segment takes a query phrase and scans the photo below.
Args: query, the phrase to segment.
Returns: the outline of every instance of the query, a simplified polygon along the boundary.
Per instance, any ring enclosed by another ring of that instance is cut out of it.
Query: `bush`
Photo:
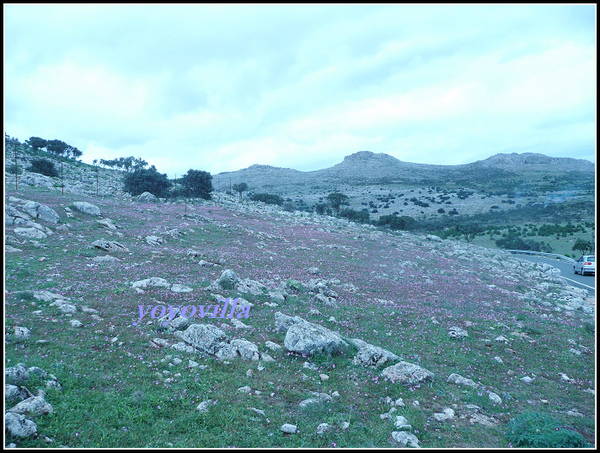
[[[340,217],[347,218],[348,220],[360,223],[369,223],[369,215],[368,211],[357,211],[351,208],[347,208],[340,211]]]
[[[182,177],[181,182],[183,186],[183,193],[188,196],[202,198],[208,200],[211,198],[211,192],[213,191],[212,180],[212,175],[205,171],[195,170],[191,169]]]
[[[169,188],[172,184],[168,179],[166,174],[159,174],[154,165],[147,169],[138,169],[131,173],[127,173],[123,178],[124,190],[134,196],[140,195],[144,192],[149,192],[158,197],[165,197]]]
[[[250,199],[254,201],[258,201],[269,204],[273,204],[281,206],[283,204],[284,200],[278,195],[271,194],[265,193],[257,193],[259,194],[254,194],[250,196]]]
[[[506,439],[514,446],[519,447],[546,448],[585,448],[588,446],[585,440],[581,434],[565,427],[561,426],[560,422],[545,414],[534,412],[528,412],[519,415],[509,421],[507,426],[508,430],[505,434]]]
[[[31,165],[28,170],[28,171],[45,175],[51,177],[58,177],[59,174],[52,161],[45,159],[34,159],[31,161]]]
[[[22,167],[14,164],[10,164],[5,169],[7,174],[13,174],[13,176],[16,172],[18,175],[22,174]]]

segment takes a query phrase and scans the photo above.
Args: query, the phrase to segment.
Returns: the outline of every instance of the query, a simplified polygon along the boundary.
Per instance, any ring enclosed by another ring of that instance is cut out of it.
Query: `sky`
[[[596,131],[596,5],[538,5],[272,4],[75,4],[4,4],[4,133],[23,142],[32,136],[62,140],[83,152],[83,162],[129,156],[141,157],[171,178],[193,168],[215,174],[259,164],[309,171],[331,167],[353,153],[364,150],[388,154],[406,162],[449,165],[470,163],[499,153],[530,152],[595,161]]]

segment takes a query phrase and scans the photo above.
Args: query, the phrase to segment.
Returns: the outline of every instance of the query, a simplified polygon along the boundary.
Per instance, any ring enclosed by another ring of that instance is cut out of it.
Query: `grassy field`
[[[56,210],[66,228],[39,222],[55,231],[49,238],[12,245],[22,251],[5,254],[5,366],[37,366],[57,376],[63,390],[46,390],[46,398],[55,413],[34,418],[40,437],[5,440],[21,447],[123,448],[270,447],[398,447],[392,437],[393,421],[379,417],[391,409],[385,398],[405,400],[393,415],[405,415],[422,447],[509,447],[504,433],[511,418],[531,410],[549,414],[565,426],[582,434],[588,442],[595,442],[595,372],[595,327],[593,315],[560,309],[555,297],[563,288],[555,281],[535,300],[531,298],[532,286],[543,281],[524,276],[532,268],[511,269],[500,266],[484,273],[473,257],[512,261],[493,250],[482,251],[457,242],[432,242],[410,233],[387,233],[316,216],[252,212],[210,202],[183,204],[142,204],[69,195],[26,187],[17,193],[8,190],[6,195],[40,202]],[[229,361],[152,346],[150,340],[160,337],[172,344],[180,341],[154,319],[131,325],[139,319],[138,305],[212,304],[216,295],[205,289],[227,269],[233,269],[240,277],[262,282],[270,290],[258,295],[221,290],[223,297],[242,297],[254,304],[247,319],[248,329],[237,329],[229,320],[205,319],[196,322],[220,326],[231,338],[245,338],[273,357],[275,361]],[[420,365],[435,374],[433,382],[408,387],[383,378],[380,371],[351,364],[357,349],[351,347],[339,355],[307,357],[286,350],[270,351],[264,346],[268,340],[283,346],[285,334],[275,331],[274,318],[277,311],[325,326],[347,338],[356,338],[392,351],[406,361]],[[121,228],[113,231],[97,223],[97,218],[74,211],[69,218],[65,208],[79,200],[90,201]],[[176,293],[165,288],[150,288],[139,294],[131,286],[132,282],[151,277],[158,277],[193,288],[190,293]],[[112,253],[120,262],[96,263],[92,258],[110,254],[91,247],[91,242],[102,238],[121,242],[130,252]],[[307,285],[314,278],[325,279],[338,295],[335,308],[318,301]],[[60,294],[78,306],[76,314],[67,314],[32,295],[41,289]],[[312,396],[311,392],[338,393],[332,400],[302,409],[298,403]],[[481,384],[475,389],[446,382],[453,372]],[[433,414],[452,407],[457,416],[451,421],[435,421]],[[451,339],[447,331],[457,325],[468,331],[468,338]],[[29,340],[14,339],[14,325],[31,329]],[[164,237],[164,245],[152,246],[143,239],[150,234]],[[471,405],[492,423],[492,427],[476,422]],[[298,426],[298,433],[286,434],[279,429],[284,422]],[[195,410],[200,402],[211,400],[206,413]],[[315,432],[321,422],[332,427],[321,435]],[[96,318],[81,310],[83,306],[98,310]],[[495,404],[487,395],[492,390],[503,402]],[[34,380],[26,385],[33,393],[40,384]],[[276,291],[287,294],[284,302],[273,296]],[[536,377],[530,385],[520,380],[523,376]],[[80,328],[70,326],[73,318],[84,323]],[[568,351],[573,347],[584,352],[579,356]],[[200,259],[217,265],[200,267]],[[319,276],[308,271],[310,267],[319,267]],[[559,373],[566,373],[573,381],[562,380]],[[567,415],[574,408],[583,416]],[[249,385],[249,394],[237,389]],[[9,226],[5,234],[16,236]],[[166,234],[176,228],[181,234]],[[507,342],[494,341],[502,335]]]

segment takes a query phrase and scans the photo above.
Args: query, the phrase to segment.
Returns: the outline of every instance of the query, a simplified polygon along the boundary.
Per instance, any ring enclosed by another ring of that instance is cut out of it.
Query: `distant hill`
[[[274,189],[284,192],[298,186],[332,184],[340,184],[357,186],[368,184],[445,185],[449,184],[471,186],[485,185],[492,187],[511,185],[510,181],[520,184],[531,181],[532,173],[538,173],[539,177],[558,174],[569,175],[576,173],[585,174],[586,180],[593,180],[595,169],[594,163],[581,159],[548,157],[542,154],[528,153],[497,154],[487,159],[468,164],[456,165],[435,165],[404,162],[388,154],[360,151],[345,157],[343,161],[327,169],[305,172],[292,169],[261,165],[254,165],[238,171],[221,173],[215,176],[215,180],[233,184],[246,181],[253,190],[265,190]]]

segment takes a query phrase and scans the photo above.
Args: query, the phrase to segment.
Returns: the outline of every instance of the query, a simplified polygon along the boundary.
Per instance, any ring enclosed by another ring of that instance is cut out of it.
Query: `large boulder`
[[[37,425],[32,421],[28,419],[23,415],[17,413],[11,412],[7,412],[5,415],[5,428],[12,436],[17,437],[27,437],[32,436],[37,434]]]
[[[50,177],[41,174],[35,173],[26,173],[20,178],[19,183],[22,184],[26,184],[32,186],[38,186],[50,188],[54,188],[54,180]]]
[[[5,399],[8,403],[15,404],[30,397],[34,396],[27,388],[23,386],[19,386],[6,383],[5,386]]]
[[[213,325],[201,324],[192,324],[184,331],[176,331],[174,334],[203,353],[214,355],[227,344],[227,335],[220,329]]]
[[[298,316],[294,316],[294,317],[286,315],[280,312],[275,312],[275,325],[277,332],[286,332],[292,325],[300,323],[306,323],[308,322]]]
[[[59,216],[57,212],[47,206],[34,201],[28,201],[22,209],[33,218],[38,218],[45,221],[56,224],[59,220]]]
[[[19,228],[15,228],[14,233],[25,238],[36,239],[43,239],[47,237],[47,234],[40,230],[36,228],[31,228],[17,227]]]
[[[380,347],[375,346],[358,339],[354,339],[350,341],[359,348],[357,355],[353,358],[353,364],[369,367],[377,367],[382,365],[389,361],[390,362],[396,361],[400,359],[398,356],[391,352]]]
[[[383,370],[382,375],[388,378],[394,382],[398,382],[409,385],[416,384],[427,381],[432,381],[434,377],[433,373],[415,364],[403,361],[388,367]]]
[[[239,277],[237,275],[234,271],[230,269],[225,269],[222,273],[218,281],[219,286],[224,289],[230,290],[234,290],[239,281]]]
[[[146,279],[140,280],[132,283],[132,288],[145,288],[149,286],[170,288],[171,284],[166,280],[162,278],[158,277],[151,277]]]
[[[96,206],[88,202],[74,202],[72,205],[74,208],[83,213],[90,215],[101,216],[102,214],[100,209]]]
[[[160,201],[156,196],[149,192],[144,192],[134,199],[138,201],[138,202],[151,203],[156,203]]]
[[[311,355],[317,353],[333,353],[340,352],[344,347],[348,345],[338,334],[322,326],[304,321],[304,323],[295,323],[288,328],[284,342],[284,346],[290,351],[297,352],[302,354]]]
[[[216,357],[220,359],[228,360],[237,358],[241,358],[245,360],[258,360],[260,356],[257,346],[249,341],[244,339],[235,339],[230,342],[217,351]]]
[[[35,416],[40,415],[52,413],[54,412],[52,406],[45,400],[43,396],[37,395],[26,399],[20,402],[8,411],[21,414],[30,414]]]
[[[30,377],[28,370],[21,364],[19,364],[15,367],[9,367],[5,368],[5,383],[15,385],[19,385],[27,381]]]

